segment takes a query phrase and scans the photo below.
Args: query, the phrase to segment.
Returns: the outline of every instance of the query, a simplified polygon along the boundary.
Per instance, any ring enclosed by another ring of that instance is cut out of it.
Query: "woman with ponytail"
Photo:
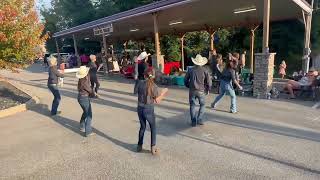
[[[146,127],[146,122],[148,121],[150,127],[151,133],[151,153],[156,156],[159,152],[159,150],[160,149],[156,148],[156,125],[154,109],[154,105],[155,103],[159,103],[167,92],[168,90],[167,88],[162,90],[161,94],[158,87],[154,82],[153,69],[151,68],[147,69],[144,75],[145,76],[145,80],[141,81],[140,82],[137,87],[138,97],[138,104],[137,111],[140,123],[139,138],[137,149],[138,152],[142,152],[144,134]]]

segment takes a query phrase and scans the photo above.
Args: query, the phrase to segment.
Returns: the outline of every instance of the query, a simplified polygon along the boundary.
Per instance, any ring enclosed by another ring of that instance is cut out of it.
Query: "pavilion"
[[[214,34],[220,27],[241,26],[245,26],[251,28],[251,40],[250,57],[251,73],[255,67],[254,78],[254,95],[261,94],[265,94],[269,92],[272,84],[275,53],[269,52],[269,22],[293,19],[303,19],[305,26],[305,47],[302,66],[305,71],[308,71],[310,50],[310,40],[313,0],[229,0],[164,0],[153,3],[103,18],[74,27],[56,33],[52,36],[56,39],[56,46],[58,38],[72,37],[74,41],[75,54],[78,55],[76,39],[85,39],[102,41],[105,51],[107,48],[107,41],[110,42],[134,39],[141,39],[147,37],[154,36],[155,46],[156,65],[159,68],[163,67],[163,61],[161,57],[159,36],[165,34],[171,34],[173,33],[181,35],[181,45],[183,51],[183,37],[186,32],[201,30],[206,30],[210,33],[211,41],[210,50],[214,50]],[[254,44],[255,28],[263,22],[263,49],[261,53],[254,54],[253,50]],[[185,61],[182,58],[182,67]],[[57,52],[59,50],[57,45]]]

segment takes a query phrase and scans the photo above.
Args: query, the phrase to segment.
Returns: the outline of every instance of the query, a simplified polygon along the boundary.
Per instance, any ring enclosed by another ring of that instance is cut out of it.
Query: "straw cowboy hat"
[[[205,65],[206,63],[207,65],[208,59],[206,57],[202,57],[199,53],[196,57],[197,58],[191,58],[193,63],[196,65],[201,66]]]
[[[82,66],[78,69],[80,70],[76,73],[76,77],[80,79],[81,79],[87,76],[88,72],[89,72],[89,68],[86,67],[86,66]]]
[[[152,54],[147,54],[145,51],[141,53],[137,58],[138,61],[140,61],[145,59]]]

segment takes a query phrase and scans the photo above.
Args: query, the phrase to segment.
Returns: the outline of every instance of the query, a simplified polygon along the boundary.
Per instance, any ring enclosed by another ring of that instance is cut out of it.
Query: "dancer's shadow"
[[[79,135],[84,137],[84,135],[79,129],[79,122],[77,121],[72,120],[68,118],[60,116],[50,116],[50,111],[47,104],[37,104],[35,105],[29,105],[28,104],[27,109],[43,115],[49,117],[55,122]],[[135,152],[136,152],[136,144],[132,144],[121,141],[110,136],[93,127],[92,129],[94,133],[98,136],[100,136],[123,148],[130,151]],[[146,153],[150,151],[148,151],[143,151],[143,153]]]

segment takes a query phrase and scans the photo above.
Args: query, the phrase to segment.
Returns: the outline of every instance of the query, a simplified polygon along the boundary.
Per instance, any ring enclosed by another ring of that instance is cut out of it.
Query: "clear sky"
[[[51,0],[36,0],[37,8],[39,8],[43,5],[48,8],[49,7],[51,6]]]
[[[36,0],[36,8],[37,12],[40,17],[41,20],[42,18],[42,16],[40,14],[40,8],[43,6],[47,8],[49,8],[51,5],[51,0]]]

